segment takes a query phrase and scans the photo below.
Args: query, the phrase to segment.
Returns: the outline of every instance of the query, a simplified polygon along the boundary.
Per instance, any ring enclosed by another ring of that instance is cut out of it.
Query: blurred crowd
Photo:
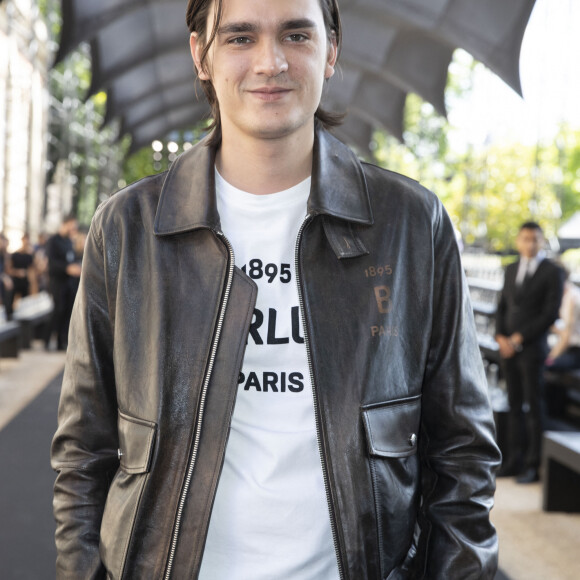
[[[570,273],[566,268],[562,267],[565,279],[562,298],[559,311],[559,318],[551,329],[555,338],[552,342],[552,347],[545,362],[548,369],[557,372],[563,372],[580,368],[580,287],[576,286],[570,279]]]
[[[29,236],[26,232],[22,237],[20,246],[15,252],[9,252],[9,239],[0,232],[0,296],[4,320],[10,321],[22,301],[28,297],[44,292],[50,295],[53,305],[52,316],[44,337],[46,349],[66,350],[68,330],[72,308],[78,287],[86,237],[86,231],[79,229],[75,216],[68,216],[62,222],[57,232],[52,235],[40,234],[37,244],[32,244]]]

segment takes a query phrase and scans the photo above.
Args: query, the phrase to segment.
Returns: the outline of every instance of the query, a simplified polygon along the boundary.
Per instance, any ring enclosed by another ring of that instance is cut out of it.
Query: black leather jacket
[[[489,519],[494,489],[494,472],[500,460],[466,285],[451,223],[437,198],[410,179],[358,161],[351,151],[324,131],[317,131],[308,215],[297,244],[297,274],[316,403],[316,416],[333,531],[341,577],[352,580],[395,578],[494,578],[498,540]],[[214,152],[201,143],[182,155],[166,174],[146,178],[112,197],[95,214],[85,252],[82,280],[73,315],[57,431],[52,448],[52,466],[58,471],[54,502],[59,579],[120,578],[149,579],[197,577],[227,439],[256,292],[255,283],[233,265],[229,245],[221,233],[214,192]]]

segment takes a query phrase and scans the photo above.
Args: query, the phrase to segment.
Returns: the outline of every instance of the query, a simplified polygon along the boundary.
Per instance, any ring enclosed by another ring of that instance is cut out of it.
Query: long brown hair
[[[203,67],[209,51],[216,37],[223,11],[223,0],[189,0],[186,13],[186,22],[190,33],[197,32],[199,39],[207,39],[201,51],[200,60]],[[342,37],[342,29],[340,15],[337,0],[319,0],[321,7],[328,40],[336,41],[338,55],[340,52]],[[213,86],[210,80],[199,80],[211,108],[213,120],[208,129],[213,130],[207,145],[218,146],[221,141],[221,119],[218,100]],[[319,106],[315,113],[315,118],[326,128],[330,128],[338,125],[343,122],[344,114],[327,111]],[[207,32],[208,16],[213,2],[215,3],[214,21],[209,36]]]

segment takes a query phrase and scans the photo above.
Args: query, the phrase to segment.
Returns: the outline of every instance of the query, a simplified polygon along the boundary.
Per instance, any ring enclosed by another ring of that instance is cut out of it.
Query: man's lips
[[[248,92],[260,99],[267,101],[274,101],[279,100],[291,91],[291,89],[284,87],[258,87],[260,88],[253,89]]]

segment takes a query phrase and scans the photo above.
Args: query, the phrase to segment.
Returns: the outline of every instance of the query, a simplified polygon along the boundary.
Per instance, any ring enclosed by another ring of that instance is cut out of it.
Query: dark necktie
[[[522,284],[525,287],[529,282],[532,276],[532,261],[528,260],[526,267],[526,269]]]

